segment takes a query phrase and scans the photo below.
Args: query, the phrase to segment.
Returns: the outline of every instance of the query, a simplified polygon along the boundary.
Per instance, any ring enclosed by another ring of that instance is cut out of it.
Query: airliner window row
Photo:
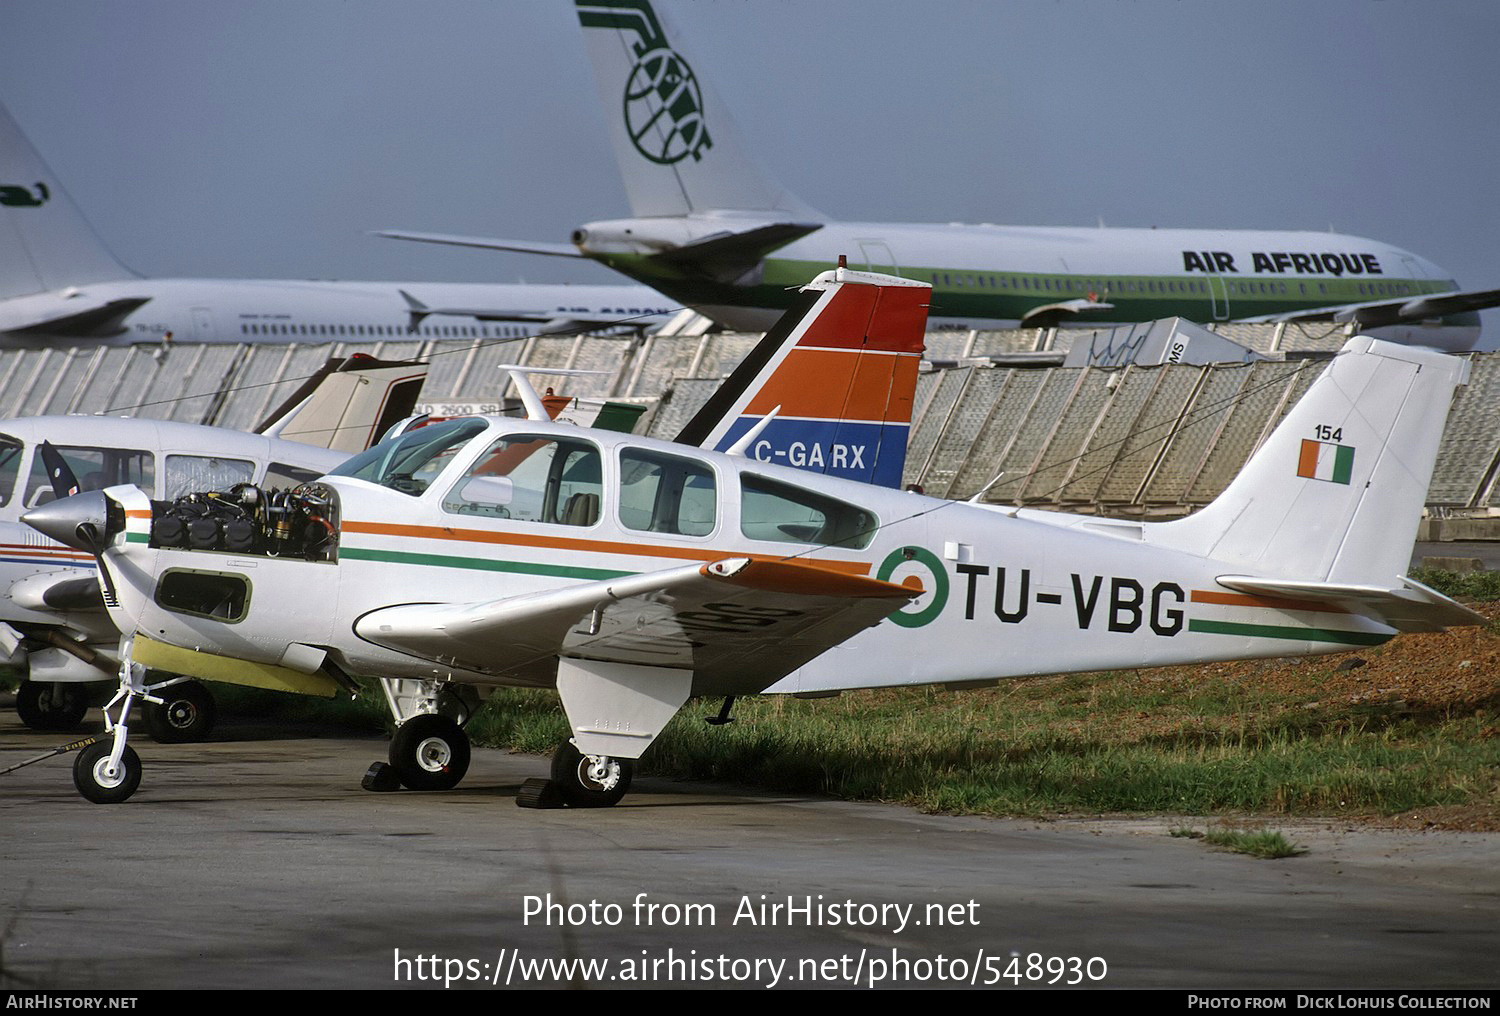
[[[1210,295],[1206,280],[1083,279],[1017,276],[998,276],[948,273],[933,273],[933,283],[954,288],[968,287],[1026,291],[1039,291],[1088,295],[1102,298],[1111,293],[1185,294]],[[1287,282],[1247,281],[1224,279],[1223,283],[1232,295],[1290,295]],[[1416,295],[1423,290],[1412,282],[1357,283],[1358,295],[1369,297]],[[1311,295],[1308,283],[1298,282],[1298,295]],[[1318,281],[1316,295],[1328,296],[1328,285]]]
[[[245,335],[256,335],[350,337],[403,337],[418,335],[438,338],[445,337],[511,338],[528,336],[530,332],[525,327],[480,325],[466,326],[439,326],[425,325],[415,329],[392,325],[300,324],[272,324],[240,323],[241,332]]]

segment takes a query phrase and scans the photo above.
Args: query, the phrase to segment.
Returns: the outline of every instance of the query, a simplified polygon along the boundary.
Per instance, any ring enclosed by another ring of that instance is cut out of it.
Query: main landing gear
[[[86,686],[78,683],[24,680],[17,692],[16,709],[20,719],[29,728],[41,731],[69,731],[77,728],[85,716],[88,706]]]
[[[550,780],[532,779],[525,781],[517,797],[517,806],[529,808],[550,808],[566,806],[578,808],[612,807],[623,798],[631,783],[635,764],[633,760],[581,753],[572,740],[561,741],[553,755]]]
[[[389,748],[388,763],[375,762],[361,781],[363,789],[380,792],[396,791],[402,787],[416,791],[443,791],[455,788],[466,774],[471,758],[470,742],[462,728],[479,705],[478,696],[470,687],[420,679],[382,678],[380,683],[393,717],[398,725]]]
[[[437,714],[420,714],[408,720],[397,729],[389,749],[390,765],[403,786],[416,791],[439,791],[452,789],[461,781],[469,766],[471,754],[469,739],[457,723],[445,716]]]
[[[147,727],[153,739],[160,743],[194,743],[204,740],[213,728],[216,720],[216,706],[212,695],[204,685],[190,680],[160,689],[161,705],[149,704],[145,710]]]

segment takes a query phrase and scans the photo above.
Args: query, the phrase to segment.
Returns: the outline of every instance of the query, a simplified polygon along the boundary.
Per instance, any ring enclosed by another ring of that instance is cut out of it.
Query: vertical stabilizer
[[[799,293],[796,301],[675,440],[717,450],[727,450],[779,406],[777,414],[746,448],[747,457],[888,487],[900,486],[931,292],[929,284],[842,268],[822,274]]]
[[[255,429],[255,433],[350,453],[361,451],[380,439],[390,427],[412,413],[427,374],[427,363],[418,361],[383,361],[365,354],[356,354],[344,360],[331,359]]]
[[[726,108],[683,55],[657,5],[648,0],[575,0],[617,159],[634,216],[682,216],[718,209],[772,211],[806,219],[822,218],[763,172],[744,143]]]
[[[80,213],[7,110],[0,105],[0,299],[60,289],[69,286],[136,277],[114,258]]]
[[[1351,339],[1216,501],[1186,519],[1163,524],[1152,542],[1208,556],[1254,574],[1343,586],[1398,587],[1405,574],[1455,387],[1468,381],[1468,361],[1433,351],[1359,336]]]

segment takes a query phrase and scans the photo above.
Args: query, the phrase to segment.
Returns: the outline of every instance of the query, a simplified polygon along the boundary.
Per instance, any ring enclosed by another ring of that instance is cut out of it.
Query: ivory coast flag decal
[[[1351,481],[1352,465],[1355,447],[1307,439],[1302,439],[1297,474],[1301,477],[1329,481],[1348,485]]]

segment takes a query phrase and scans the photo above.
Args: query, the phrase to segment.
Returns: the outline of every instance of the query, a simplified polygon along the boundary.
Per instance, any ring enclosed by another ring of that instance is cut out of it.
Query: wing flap
[[[1500,305],[1500,288],[1427,294],[1422,296],[1356,303],[1339,304],[1244,319],[1249,322],[1355,322],[1361,329],[1416,322],[1489,308]]]
[[[1372,617],[1403,633],[1440,632],[1452,627],[1487,624],[1488,620],[1482,615],[1442,594],[1410,578],[1403,578],[1404,589],[1389,589],[1318,582],[1279,580],[1242,576],[1222,576],[1217,579],[1219,584],[1235,591],[1255,595],[1333,602],[1356,613]]]
[[[814,564],[741,557],[576,585],[550,591],[470,604],[409,604],[378,609],[356,621],[355,632],[370,642],[428,660],[515,681],[548,685],[554,678],[557,657],[692,670],[699,693],[718,693],[724,689],[758,690],[895,611],[921,593],[919,589],[833,572]]]

